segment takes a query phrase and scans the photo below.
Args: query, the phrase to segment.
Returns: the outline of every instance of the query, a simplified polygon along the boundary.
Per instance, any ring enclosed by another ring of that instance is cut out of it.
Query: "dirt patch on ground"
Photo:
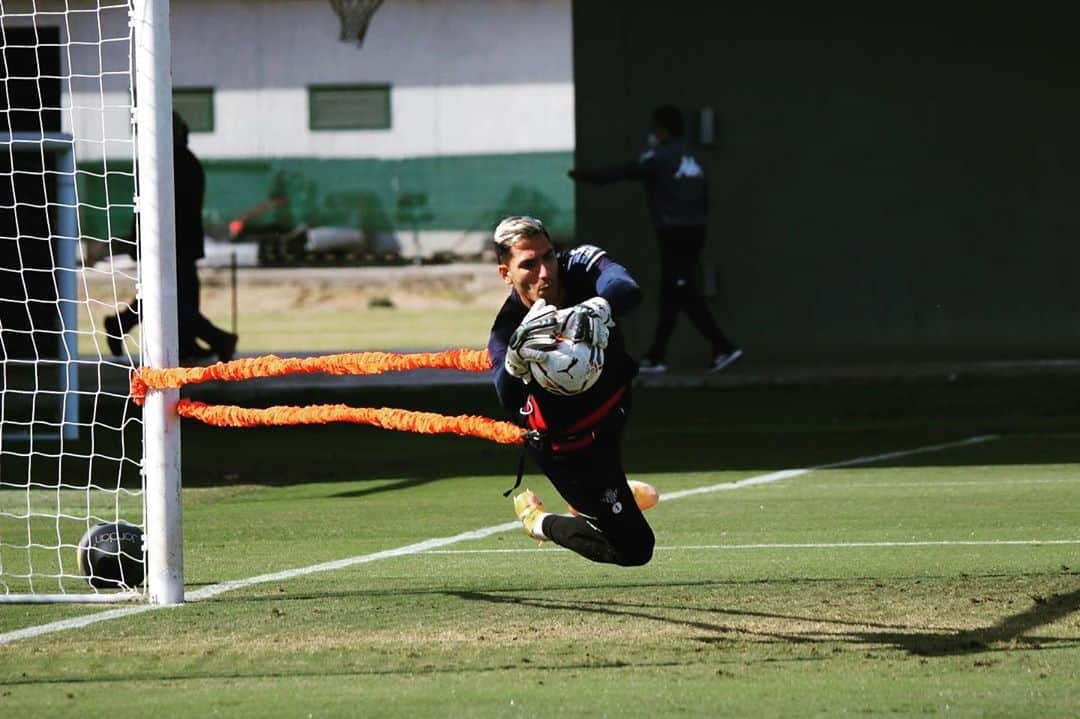
[[[202,283],[201,302],[204,312],[226,314],[232,305],[234,290],[238,304],[248,309],[257,309],[261,312],[292,312],[300,310],[353,311],[363,307],[391,306],[406,309],[469,307],[499,307],[507,294],[507,288],[500,278],[494,265],[485,262],[441,265],[364,268],[291,268],[287,269],[245,268],[237,270],[235,280],[228,269],[207,268],[199,270]],[[87,272],[83,292],[96,303],[114,305],[115,299],[128,300],[134,295],[135,283],[127,278]]]

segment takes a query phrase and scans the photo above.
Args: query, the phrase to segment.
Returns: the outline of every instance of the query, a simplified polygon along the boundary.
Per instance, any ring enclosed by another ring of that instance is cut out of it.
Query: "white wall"
[[[274,88],[250,90],[219,90],[215,92],[215,132],[192,134],[191,145],[197,155],[209,158],[280,157],[397,158],[440,155],[487,154],[569,150],[573,148],[573,85],[547,84],[522,84],[518,85],[391,87],[392,127],[388,130],[309,131],[308,126],[308,102],[305,88]]]
[[[340,24],[328,0],[258,1],[252,0],[174,0],[172,16],[174,85],[215,88],[215,132],[192,135],[192,148],[203,157],[395,157],[572,150],[574,139],[570,0],[389,0],[375,13],[363,48],[339,41]],[[392,128],[388,130],[309,132],[306,88],[308,84],[384,83],[391,85]]]
[[[339,41],[340,23],[328,0],[173,0],[171,18],[174,85],[215,88],[215,132],[193,135],[191,145],[204,158],[297,157],[385,158],[571,150],[574,143],[574,105],[572,67],[571,0],[387,0],[374,16],[363,48]],[[39,25],[57,25],[70,44],[63,49],[64,65],[77,75],[63,88],[70,105],[64,113],[64,130],[77,136],[80,158],[130,157],[130,95],[124,74],[130,65],[126,10],[122,6],[98,13],[80,11],[97,7],[98,2],[3,0],[5,22],[30,25],[34,20],[11,16],[36,9]],[[306,86],[336,83],[383,83],[391,85],[392,128],[388,130],[309,132]]]

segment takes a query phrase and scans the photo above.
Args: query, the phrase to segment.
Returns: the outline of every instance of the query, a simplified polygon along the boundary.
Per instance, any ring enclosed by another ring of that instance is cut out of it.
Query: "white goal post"
[[[183,601],[178,391],[150,392],[142,409],[130,397],[130,372],[141,367],[174,367],[178,365],[169,18],[169,0],[4,0],[0,5],[0,602],[108,602],[135,600],[174,605]],[[141,527],[146,580],[134,587],[105,589],[82,574],[76,558],[79,540],[91,527],[120,522]],[[131,309],[142,323],[127,339],[105,333],[105,319]]]

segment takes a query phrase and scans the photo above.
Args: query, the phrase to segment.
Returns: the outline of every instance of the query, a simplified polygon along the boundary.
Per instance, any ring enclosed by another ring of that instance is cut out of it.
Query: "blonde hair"
[[[550,237],[540,220],[529,216],[511,216],[502,220],[494,230],[493,236],[497,261],[503,263],[509,260],[512,248],[519,240],[542,236],[550,241]]]

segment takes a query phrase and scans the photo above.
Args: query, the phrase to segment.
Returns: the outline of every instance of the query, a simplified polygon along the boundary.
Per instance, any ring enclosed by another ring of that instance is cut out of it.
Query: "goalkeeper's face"
[[[499,266],[499,271],[505,282],[516,290],[526,306],[530,307],[540,298],[553,305],[560,306],[562,289],[559,279],[557,259],[554,248],[545,236],[521,238],[512,246],[509,260]]]

